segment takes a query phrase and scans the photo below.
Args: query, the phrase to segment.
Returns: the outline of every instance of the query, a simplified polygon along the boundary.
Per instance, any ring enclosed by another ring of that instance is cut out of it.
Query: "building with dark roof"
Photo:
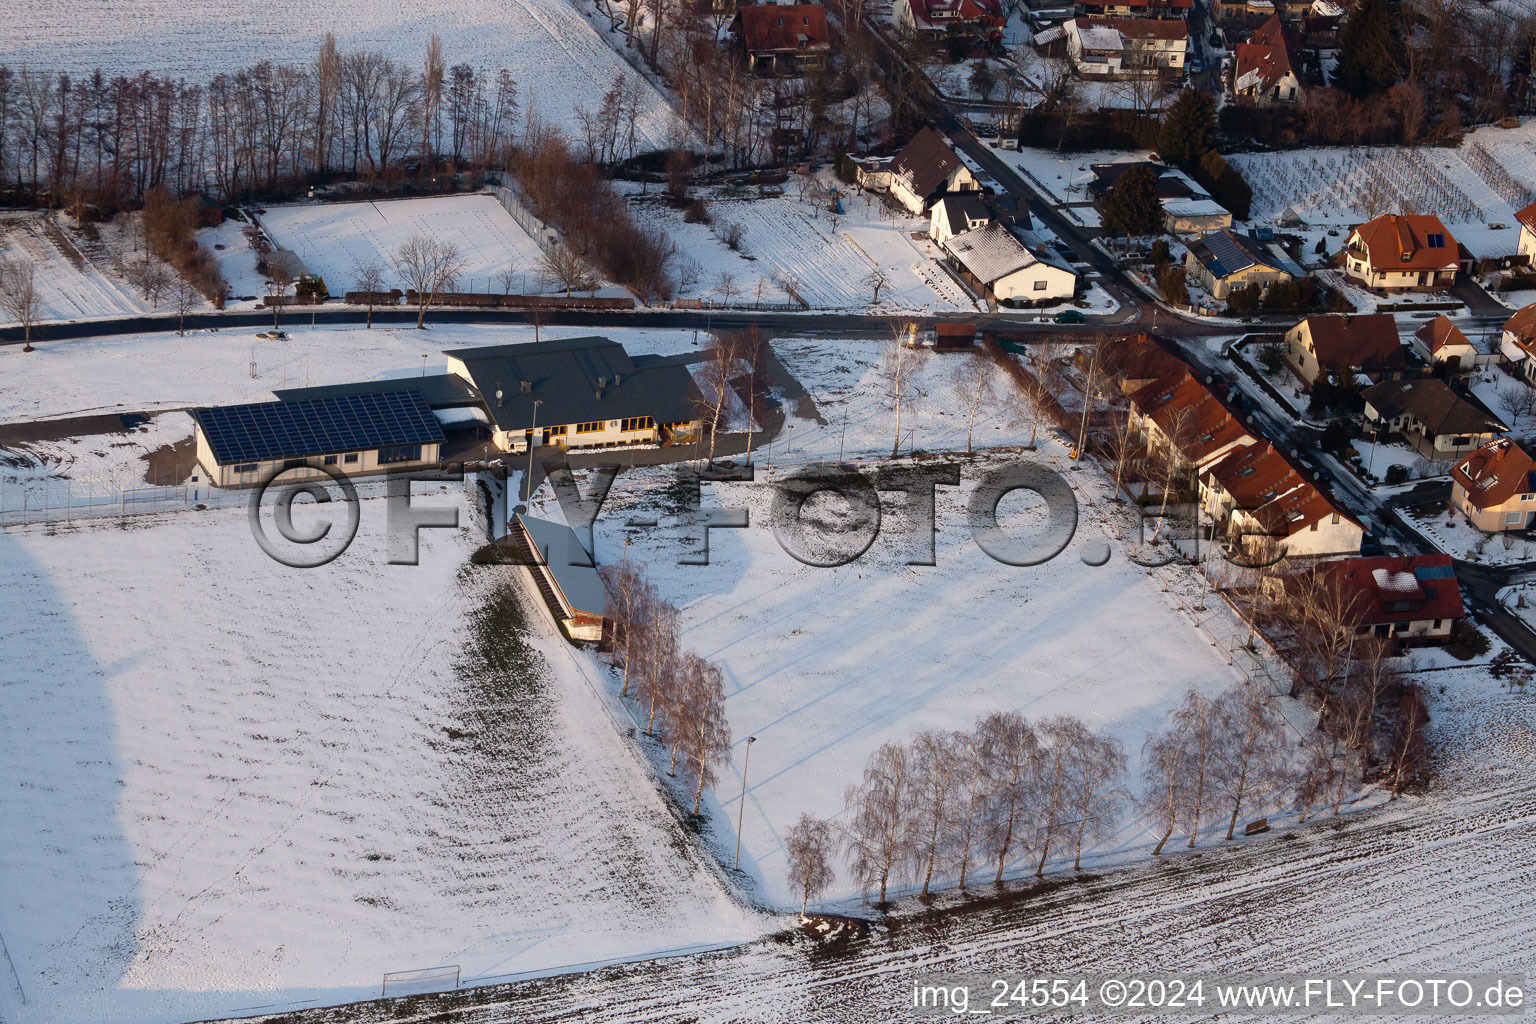
[[[1510,438],[1501,438],[1485,445],[1470,453],[1452,469],[1452,505],[1466,515],[1473,525],[1485,532],[1502,532],[1528,529],[1532,524],[1532,513],[1536,511],[1536,461]]]
[[[1366,314],[1330,314],[1307,317],[1285,333],[1284,340],[1286,362],[1301,381],[1309,388],[1328,373],[1346,374],[1364,373],[1374,381],[1399,378],[1406,368],[1407,362],[1393,316],[1387,313]]]
[[[913,214],[923,214],[943,195],[962,192],[979,193],[981,186],[975,175],[955,151],[946,137],[932,126],[924,126],[892,160],[889,169],[889,186],[891,195]]]
[[[571,527],[518,513],[513,517],[506,542],[520,556],[519,560],[528,568],[556,623],[571,640],[600,642],[605,628],[608,593],[590,554]]]
[[[404,391],[417,391],[434,412],[441,409],[472,407],[482,404],[482,398],[469,382],[459,376],[451,374],[396,377],[366,381],[277,390],[273,393],[279,401],[297,401],[338,396],[382,394]]]
[[[1186,271],[1192,281],[1216,299],[1224,300],[1236,289],[1257,285],[1262,291],[1272,284],[1306,277],[1305,271],[1274,241],[1261,239],[1254,235],[1223,229],[1204,235],[1190,243],[1186,258]]]
[[[1204,188],[1182,171],[1149,161],[1121,161],[1110,163],[1088,165],[1094,177],[1087,186],[1096,204],[1117,185],[1121,177],[1134,166],[1144,167],[1154,176],[1160,203],[1165,214],[1164,223],[1167,231],[1178,234],[1201,233],[1231,227],[1232,214],[1217,202]]]
[[[469,382],[480,395],[491,420],[493,443],[503,451],[526,451],[528,445],[554,445],[572,450],[697,440],[702,430],[701,397],[686,364],[657,356],[630,357],[621,345],[606,338],[588,337],[535,343],[502,345],[446,351],[449,374]]]
[[[1365,389],[1361,393],[1365,403],[1363,415],[1365,427],[1384,435],[1399,435],[1425,457],[1437,460],[1457,458],[1507,432],[1509,428],[1472,396],[1460,394],[1443,381],[1435,378],[1381,382]]]
[[[766,4],[739,8],[728,29],[747,54],[754,71],[771,71],[775,73],[799,73],[802,69],[822,65],[832,50],[825,9],[821,3],[809,4]]]
[[[950,237],[985,226],[993,217],[979,193],[961,193],[940,198],[932,207],[929,234],[933,241],[942,246]]]
[[[330,468],[352,476],[437,464],[445,434],[419,390],[399,390],[367,394],[338,394],[308,399],[193,409],[196,457],[212,483],[223,488],[255,485],[284,470],[296,470],[291,479],[317,478]]]

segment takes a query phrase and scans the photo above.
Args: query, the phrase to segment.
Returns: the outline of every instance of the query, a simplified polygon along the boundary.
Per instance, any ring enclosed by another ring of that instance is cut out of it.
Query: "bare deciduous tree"
[[[19,261],[0,262],[0,304],[11,318],[22,327],[24,336],[23,352],[32,352],[31,331],[42,311],[42,297],[36,283],[34,266],[30,263]]]
[[[878,890],[878,904],[884,906],[891,877],[909,849],[907,812],[914,780],[909,751],[901,744],[887,743],[876,750],[867,763],[861,785],[849,788],[845,794],[845,801],[852,810],[845,838],[851,872],[867,892],[872,886]]]
[[[1197,840],[1202,811],[1209,802],[1218,741],[1215,710],[1211,701],[1193,690],[1188,690],[1184,700],[1172,714],[1179,743],[1185,754],[1188,785],[1185,807],[1187,812],[1188,846],[1192,848]]]
[[[1189,756],[1180,731],[1175,727],[1150,735],[1144,748],[1142,776],[1143,788],[1140,804],[1144,814],[1163,830],[1151,854],[1157,856],[1182,821],[1186,820],[1189,803]]]
[[[951,377],[951,389],[953,396],[967,416],[967,453],[973,452],[974,425],[980,409],[995,400],[995,368],[990,358],[978,350],[962,359]]]
[[[947,733],[928,730],[919,733],[912,741],[912,757],[914,784],[910,791],[913,803],[910,819],[920,839],[913,844],[912,854],[917,872],[921,873],[923,881],[921,895],[928,896],[940,850],[946,843],[956,781],[954,756]]]
[[[450,290],[466,267],[466,260],[457,245],[424,235],[417,235],[405,241],[391,258],[391,265],[397,277],[411,290],[415,292],[418,314],[416,327],[423,330],[425,312],[440,292]]]
[[[731,731],[725,714],[723,677],[719,667],[690,652],[684,656],[680,693],[673,730],[678,739],[675,749],[681,750],[685,772],[695,780],[692,814],[698,815],[704,787],[715,783],[717,766],[727,758],[730,746]]]
[[[958,885],[963,891],[966,887],[972,860],[977,850],[984,844],[990,823],[987,819],[990,798],[988,773],[983,759],[981,723],[971,732],[956,731],[950,734],[949,742],[953,757],[956,796],[952,834],[952,844],[958,866]]]
[[[1055,837],[1069,829],[1072,823],[1066,820],[1066,811],[1071,805],[1074,783],[1073,775],[1076,765],[1076,753],[1082,746],[1088,730],[1078,719],[1064,716],[1054,716],[1041,722],[1037,731],[1041,749],[1039,783],[1035,802],[1039,858],[1035,874],[1041,878]]]
[[[989,835],[989,845],[997,861],[995,881],[1000,884],[1018,833],[1033,804],[1034,787],[1037,780],[1040,752],[1035,732],[1024,717],[1016,712],[996,712],[981,720],[977,729],[981,758],[985,768],[994,823]]]
[[[1084,730],[1077,738],[1077,746],[1073,754],[1074,765],[1071,773],[1072,797],[1077,813],[1073,871],[1081,870],[1081,856],[1085,835],[1100,840],[1112,835],[1117,824],[1125,796],[1123,782],[1126,765],[1126,757],[1120,742],[1110,737]]]
[[[900,446],[903,409],[912,410],[919,405],[924,395],[918,378],[925,360],[925,351],[912,344],[915,325],[903,320],[892,320],[889,325],[893,339],[882,354],[881,377],[886,397],[893,409],[895,431],[891,458],[898,457]]]
[[[802,897],[801,919],[805,920],[805,913],[809,900],[818,896],[830,886],[835,877],[831,862],[834,843],[832,830],[827,823],[808,814],[802,814],[796,823],[787,832],[784,840],[788,864],[788,882]]]
[[[268,301],[273,311],[273,323],[274,329],[279,328],[279,315],[283,298],[294,279],[283,269],[269,266],[266,288]]]
[[[185,316],[195,308],[201,299],[201,295],[191,281],[184,276],[177,274],[171,286],[171,297],[172,305],[178,317],[178,336],[184,336]]]
[[[713,466],[721,418],[734,390],[732,379],[742,354],[741,345],[736,335],[724,331],[710,338],[704,352],[704,359],[695,375],[695,381],[699,389],[702,405],[701,412],[709,438],[708,463]]]
[[[1212,780],[1217,791],[1232,807],[1226,837],[1232,840],[1238,818],[1247,802],[1267,799],[1280,790],[1286,781],[1284,759],[1286,748],[1283,722],[1267,697],[1258,687],[1250,684],[1237,687],[1220,694],[1214,705],[1219,739],[1213,761],[1214,771]]]
[[[572,290],[586,290],[595,287],[595,278],[584,259],[564,243],[556,242],[541,251],[539,266],[546,277],[564,288],[566,297],[570,297]]]
[[[872,305],[878,305],[880,291],[890,283],[890,276],[883,267],[875,267],[864,279],[864,283],[873,289]]]
[[[356,265],[354,276],[354,288],[363,294],[366,305],[365,327],[371,330],[371,314],[378,297],[383,292],[386,281],[384,266],[376,260],[369,260]]]
[[[646,582],[640,567],[625,561],[618,564],[603,565],[598,571],[606,586],[607,596],[605,615],[614,625],[610,655],[616,665],[622,661],[623,673],[620,699],[628,696],[632,671],[635,665],[636,638],[642,634],[651,608],[657,600],[654,590]]]

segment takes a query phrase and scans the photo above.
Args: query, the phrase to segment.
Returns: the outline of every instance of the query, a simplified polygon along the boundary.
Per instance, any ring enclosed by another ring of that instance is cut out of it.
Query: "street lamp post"
[[[533,457],[535,445],[537,425],[537,411],[541,404],[542,400],[534,399],[533,404],[532,424],[528,440],[528,462],[527,479],[525,483],[525,503],[531,513],[532,478],[533,474]]]
[[[739,870],[739,855],[747,787],[747,772],[749,763],[751,746],[755,743],[755,736],[748,736],[744,756],[743,768],[741,802],[738,812],[738,826],[733,863],[733,870]]]

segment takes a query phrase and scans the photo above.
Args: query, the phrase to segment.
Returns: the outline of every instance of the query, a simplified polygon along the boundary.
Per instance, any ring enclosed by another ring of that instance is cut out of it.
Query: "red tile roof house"
[[[1255,31],[1249,41],[1235,46],[1232,91],[1234,96],[1261,104],[1276,102],[1296,102],[1302,91],[1300,77],[1302,66],[1299,49],[1294,36],[1276,13]]]
[[[1350,314],[1316,315],[1304,319],[1284,335],[1285,360],[1292,371],[1309,389],[1328,372],[1347,374],[1362,372],[1375,381],[1400,378],[1408,366],[1392,314]]]
[[[739,9],[728,30],[743,47],[754,71],[768,71],[778,74],[797,74],[806,67],[821,67],[832,50],[824,5],[814,4],[744,6]]]
[[[1459,245],[1437,217],[1428,215],[1394,215],[1382,216],[1352,229],[1344,250],[1344,270],[1347,277],[1375,290],[1441,290],[1450,288],[1463,264]]]
[[[1337,587],[1356,626],[1356,634],[1396,639],[1403,645],[1438,643],[1449,639],[1455,622],[1466,615],[1451,557],[1440,553],[1409,556],[1384,556],[1327,561],[1310,570],[1324,574],[1331,587]]]
[[[1532,264],[1536,264],[1536,203],[1532,203],[1519,211],[1515,215],[1520,227],[1517,246],[1517,255],[1526,257]]]
[[[963,32],[988,42],[999,40],[1006,20],[1000,0],[895,0],[892,12],[892,22],[899,32],[929,36],[943,36],[953,32]]]
[[[1536,384],[1536,302],[1522,308],[1507,320],[1502,328],[1500,352],[1513,371],[1528,381]]]
[[[1449,318],[1442,314],[1422,325],[1414,334],[1412,347],[1426,362],[1437,367],[1443,366],[1451,372],[1468,373],[1476,366],[1490,364],[1495,358],[1478,350],[1461,330]]]
[[[1490,533],[1523,530],[1532,526],[1532,514],[1536,512],[1536,461],[1511,439],[1501,438],[1475,450],[1452,469],[1452,505],[1466,516],[1477,529]]]

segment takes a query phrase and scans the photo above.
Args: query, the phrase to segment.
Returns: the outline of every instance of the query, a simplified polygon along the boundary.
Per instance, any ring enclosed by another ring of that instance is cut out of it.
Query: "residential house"
[[[1001,0],[895,0],[892,10],[892,22],[898,31],[933,38],[959,33],[983,45],[999,40],[1006,20]]]
[[[1452,373],[1465,373],[1480,365],[1489,365],[1496,359],[1493,355],[1480,351],[1450,319],[1442,314],[1420,326],[1413,336],[1411,347],[1427,363],[1436,367],[1443,367]]]
[[[471,383],[482,397],[491,423],[493,444],[501,451],[522,452],[530,445],[585,449],[641,444],[664,444],[697,440],[702,432],[702,399],[687,367],[677,360],[654,356],[629,356],[619,344],[599,336],[545,342],[513,344],[446,351],[448,372]]]
[[[1066,262],[1042,246],[1030,247],[1003,223],[991,222],[984,226],[955,235],[946,240],[944,247],[968,285],[990,303],[1014,307],[1054,304],[1074,297],[1077,285],[1077,274]]]
[[[978,193],[966,193],[942,197],[932,206],[929,236],[941,246],[956,235],[985,226],[992,218],[987,206]]]
[[[1536,511],[1536,461],[1510,438],[1499,438],[1470,453],[1451,470],[1452,488],[1451,503],[1479,529],[1488,533],[1523,530],[1532,526],[1532,516]]]
[[[1129,19],[1186,19],[1194,8],[1193,0],[1076,0],[1076,13],[1080,15]]]
[[[1306,274],[1276,241],[1261,239],[1254,235],[1222,229],[1205,235],[1190,243],[1185,262],[1188,279],[1216,299],[1225,300],[1233,290],[1255,285],[1264,291],[1270,284],[1304,278]]]
[[[1358,553],[1365,532],[1362,524],[1339,508],[1312,482],[1267,441],[1258,441],[1233,449],[1207,467],[1200,477],[1201,504],[1221,528],[1227,544],[1248,558],[1268,554],[1296,558]]]
[[[1156,179],[1158,195],[1164,212],[1165,230],[1177,234],[1198,234],[1230,227],[1232,223],[1232,214],[1214,200],[1207,191],[1182,171],[1146,161],[1126,161],[1113,163],[1089,165],[1094,177],[1087,187],[1096,202],[1100,201],[1129,169],[1139,165],[1149,170]]]
[[[1532,203],[1518,211],[1515,216],[1520,226],[1517,248],[1517,255],[1525,257],[1532,264],[1536,264],[1536,203]]]
[[[1249,41],[1237,45],[1234,52],[1232,90],[1234,96],[1261,104],[1298,101],[1301,93],[1300,75],[1302,68],[1299,46],[1294,34],[1276,13],[1255,30]]]
[[[1437,377],[1383,382],[1364,389],[1363,425],[1378,435],[1399,435],[1425,457],[1436,461],[1457,458],[1508,432],[1509,428],[1473,397],[1460,394]]]
[[[262,484],[281,474],[294,481],[319,479],[334,472],[355,476],[438,464],[445,435],[437,418],[419,389],[363,394],[343,394],[311,399],[192,409],[196,458],[213,485],[229,488]]]
[[[1323,562],[1309,570],[1324,574],[1325,584],[1338,593],[1357,634],[1396,640],[1403,644],[1423,644],[1447,641],[1456,622],[1466,615],[1451,557],[1444,553],[1342,559]]]
[[[1519,310],[1505,322],[1502,329],[1500,352],[1515,372],[1528,381],[1536,383],[1536,302]]]
[[[893,159],[890,165],[889,192],[900,204],[913,214],[922,215],[942,196],[953,193],[980,193],[981,185],[967,163],[956,153],[945,136],[932,126],[924,126]]]
[[[1078,73],[1086,78],[1109,79],[1154,76],[1178,76],[1184,73],[1188,49],[1187,25],[1182,19],[1077,17],[1066,22],[1067,53]]]
[[[807,4],[768,4],[740,7],[730,24],[729,31],[745,52],[754,71],[781,74],[797,74],[806,69],[823,66],[832,49],[825,8],[821,3]]]
[[[1327,373],[1347,374],[1364,373],[1373,380],[1394,379],[1401,376],[1408,365],[1392,314],[1332,314],[1307,317],[1284,334],[1285,360],[1296,376],[1309,388]]]
[[[1430,215],[1408,215],[1388,214],[1353,228],[1344,249],[1344,268],[1346,276],[1372,289],[1385,290],[1449,289],[1462,265],[1459,245],[1437,217]]]

